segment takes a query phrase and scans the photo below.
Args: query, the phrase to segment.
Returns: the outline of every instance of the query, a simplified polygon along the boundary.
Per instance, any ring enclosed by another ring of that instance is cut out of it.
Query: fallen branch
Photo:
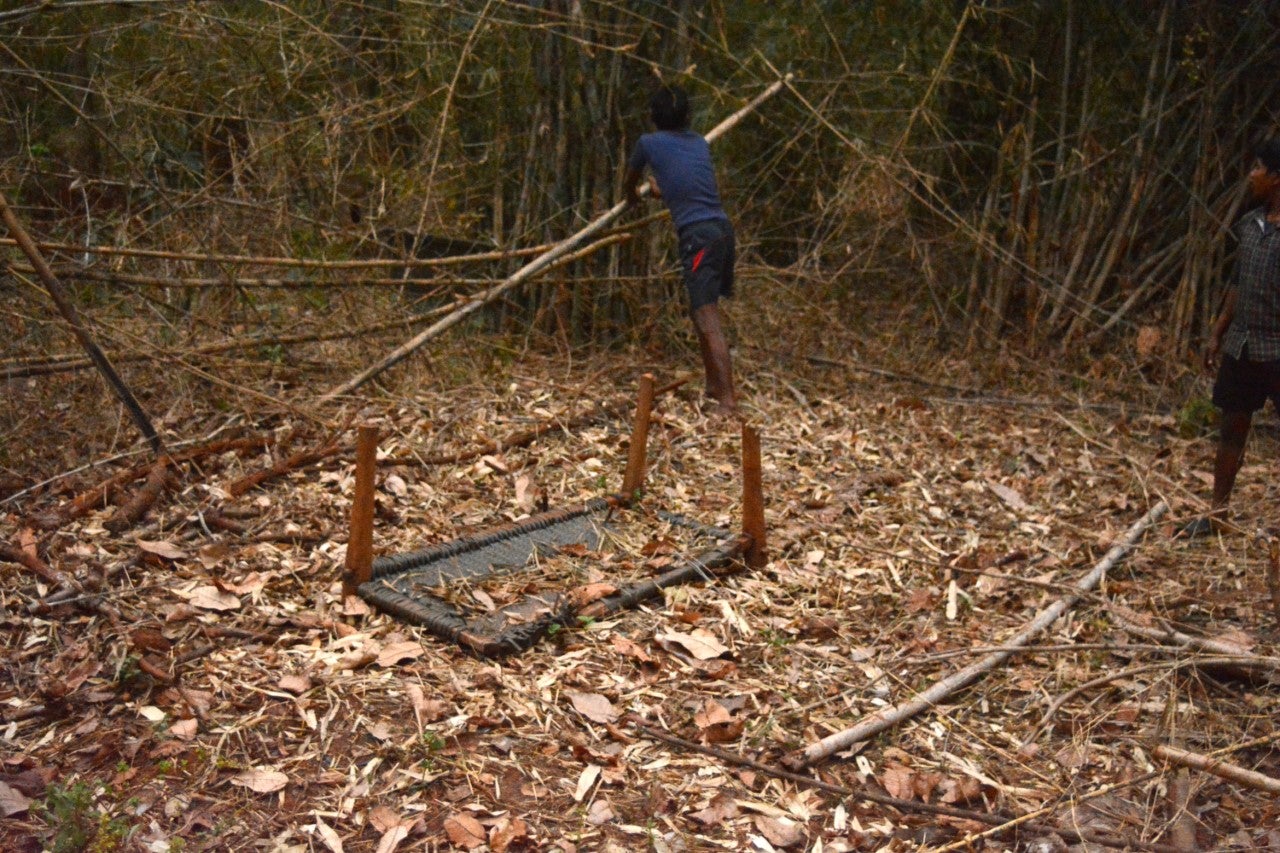
[[[5,542],[0,542],[0,562],[7,562],[20,565],[47,582],[59,587],[65,587],[80,590],[79,584],[69,576],[51,567],[38,557],[18,546]]]
[[[239,497],[266,481],[290,472],[296,469],[336,455],[341,452],[341,446],[335,442],[321,447],[297,452],[272,466],[245,476],[229,485],[226,490],[231,497]]]
[[[866,717],[853,727],[828,736],[784,760],[786,765],[795,769],[803,768],[878,734],[934,706],[952,694],[979,680],[1013,655],[1018,647],[1026,645],[1071,608],[1083,595],[1097,586],[1108,570],[1127,554],[1150,526],[1166,512],[1167,504],[1160,502],[1129,529],[1122,540],[1111,548],[1089,573],[1076,584],[1073,592],[1059,599],[1043,610],[1018,634],[1005,644],[1005,648],[938,682],[906,704],[889,706]]]
[[[1030,816],[1017,817],[998,813],[986,813],[888,796],[830,783],[748,758],[714,747],[689,741],[652,726],[637,717],[629,716],[626,720],[643,734],[679,747],[707,755],[733,765],[747,767],[777,778],[825,791],[850,800],[869,802],[894,808],[906,813],[926,814],[973,821],[1002,829],[1006,827],[1011,831],[1020,828],[1047,834],[1052,833],[1072,842],[1091,843],[1113,848],[1153,851],[1157,853],[1178,853],[1175,848],[1166,845],[1152,844],[1081,830],[1051,827],[1033,822]]]
[[[1175,671],[1186,668],[1199,667],[1238,667],[1261,668],[1273,671],[1280,669],[1280,661],[1270,658],[1234,655],[1221,657],[1193,658],[1142,665],[1108,673],[1076,686],[1053,701],[1024,743],[1024,747],[1034,742],[1045,729],[1061,707],[1079,695],[1092,689],[1118,680],[1153,671]]]
[[[125,469],[52,510],[38,514],[30,519],[33,526],[43,530],[53,530],[111,502],[118,490],[153,471],[153,464],[149,463]],[[253,438],[226,439],[168,455],[171,464],[175,465],[197,460],[206,456],[233,450],[256,450],[266,446],[270,440],[267,436]]]
[[[1154,747],[1152,755],[1178,765],[1202,771],[1253,789],[1280,796],[1280,780],[1260,773],[1201,754],[1161,744]]]
[[[115,533],[120,533],[139,522],[156,502],[164,490],[168,477],[170,460],[168,456],[163,456],[153,465],[142,488],[126,503],[121,505],[110,519],[103,524],[105,528]]]

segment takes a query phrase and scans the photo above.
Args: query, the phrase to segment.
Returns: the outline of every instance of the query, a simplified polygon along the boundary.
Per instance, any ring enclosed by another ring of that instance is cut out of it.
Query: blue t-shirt
[[[654,176],[663,199],[670,212],[677,231],[692,223],[713,219],[729,219],[722,207],[708,143],[702,136],[690,130],[672,131],[661,130],[640,136],[628,162],[630,169],[641,171],[647,166]]]

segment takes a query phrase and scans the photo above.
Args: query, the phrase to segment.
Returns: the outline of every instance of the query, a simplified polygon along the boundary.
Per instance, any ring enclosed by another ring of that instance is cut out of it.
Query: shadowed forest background
[[[528,248],[561,240],[618,199],[618,179],[631,143],[647,128],[647,95],[659,80],[687,85],[696,99],[696,126],[705,130],[787,71],[794,83],[716,146],[722,190],[740,231],[744,264],[844,300],[854,314],[867,295],[890,293],[946,341],[982,348],[1004,344],[1069,351],[1114,345],[1150,325],[1142,351],[1183,361],[1221,298],[1226,228],[1240,210],[1242,177],[1254,142],[1272,126],[1277,103],[1275,7],[1258,2],[790,3],[731,7],[718,2],[415,2],[408,0],[332,0],[328,2],[5,4],[0,43],[0,173],[12,204],[79,290],[91,317],[144,313],[160,342],[191,347],[223,340],[268,350],[302,312],[314,323],[341,326],[350,303],[381,299],[397,275],[451,277],[434,286],[447,294],[511,272],[519,259],[448,267],[257,266],[223,256],[339,261],[410,254],[455,255]],[[657,288],[667,231],[652,228],[557,270],[552,285],[529,289],[488,318],[491,328],[560,335],[567,343],[634,341],[641,319],[679,295],[670,281]],[[4,282],[11,329],[4,346],[53,357],[62,341],[15,262]],[[105,332],[109,349],[126,353],[146,344]],[[10,356],[3,366],[21,376],[41,359]],[[235,332],[252,321],[254,341]]]

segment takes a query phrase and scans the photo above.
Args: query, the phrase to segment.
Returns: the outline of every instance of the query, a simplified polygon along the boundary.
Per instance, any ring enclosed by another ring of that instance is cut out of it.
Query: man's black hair
[[[659,130],[683,130],[688,128],[690,123],[690,112],[688,95],[681,87],[672,85],[662,87],[655,91],[650,99],[651,120]]]
[[[1280,173],[1280,138],[1273,137],[1265,140],[1258,145],[1255,153],[1258,159],[1269,172]]]

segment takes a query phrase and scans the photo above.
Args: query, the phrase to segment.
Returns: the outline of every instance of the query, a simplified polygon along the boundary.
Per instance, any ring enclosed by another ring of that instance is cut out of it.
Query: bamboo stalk
[[[641,378],[637,404],[627,463],[623,479],[622,494],[625,500],[632,501],[636,500],[643,487],[645,477],[647,442],[650,420],[650,415],[654,398],[654,376],[650,373],[644,373]]]
[[[630,206],[626,200],[617,203],[612,208],[578,231],[519,269],[502,283],[478,296],[475,300],[451,313],[394,350],[376,364],[364,370],[322,395],[319,402],[326,403],[361,386],[370,379],[403,360],[428,341],[460,322],[473,313],[542,272],[558,259],[568,254],[589,238],[595,236]],[[762,103],[781,89],[790,77],[777,81],[745,106],[724,120],[705,136],[709,143],[735,126]]]
[[[378,430],[376,426],[362,424],[358,430],[355,492],[352,504],[350,529],[343,578],[343,596],[357,595],[358,586],[371,580],[372,564],[372,537]]]
[[[952,694],[979,680],[1013,655],[1019,646],[1025,645],[1065,613],[1086,593],[1096,587],[1106,573],[1130,551],[1148,528],[1167,512],[1167,505],[1161,500],[1129,529],[1121,541],[1114,545],[1092,570],[1075,585],[1073,592],[1059,599],[1042,611],[1002,649],[934,684],[909,702],[887,707],[864,718],[853,727],[831,735],[788,757],[788,766],[806,767],[890,728],[934,706]]]
[[[764,567],[768,561],[763,495],[760,444],[759,433],[745,422],[742,426],[742,456],[743,496],[742,501],[743,531],[751,540],[744,559],[749,569],[758,570]]]
[[[0,217],[32,264],[57,308],[90,358],[129,412],[131,418],[157,455],[163,453],[164,445],[138,401],[85,328],[73,303],[66,295],[60,283],[1,193],[0,195]]]
[[[1183,766],[1202,771],[1253,789],[1280,796],[1280,780],[1248,769],[1197,753],[1162,744],[1153,747],[1152,756]]]

